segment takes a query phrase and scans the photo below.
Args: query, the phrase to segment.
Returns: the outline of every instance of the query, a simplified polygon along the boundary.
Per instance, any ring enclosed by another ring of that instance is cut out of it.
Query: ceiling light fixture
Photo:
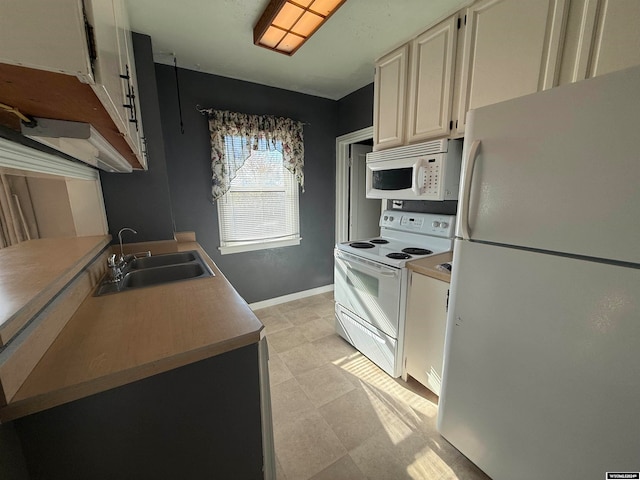
[[[294,54],[303,43],[347,0],[271,0],[254,28],[254,44],[290,56]]]

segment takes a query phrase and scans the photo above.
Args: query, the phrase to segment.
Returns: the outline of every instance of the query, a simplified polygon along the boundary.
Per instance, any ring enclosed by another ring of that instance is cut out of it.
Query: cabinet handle
[[[120,74],[120,78],[128,80],[130,80],[129,69],[128,65],[125,65],[125,74]]]

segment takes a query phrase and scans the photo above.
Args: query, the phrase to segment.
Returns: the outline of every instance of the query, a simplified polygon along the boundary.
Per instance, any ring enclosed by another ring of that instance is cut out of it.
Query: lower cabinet
[[[129,479],[141,480],[234,478],[251,479],[268,478],[268,462],[263,457],[263,429],[270,429],[270,419],[261,418],[261,346],[253,344],[192,364],[15,420],[12,427],[19,440],[30,479],[98,480]]]
[[[410,285],[407,303],[405,334],[403,379],[409,375],[439,396],[441,387],[443,358],[449,287],[447,282],[414,272],[410,272]]]

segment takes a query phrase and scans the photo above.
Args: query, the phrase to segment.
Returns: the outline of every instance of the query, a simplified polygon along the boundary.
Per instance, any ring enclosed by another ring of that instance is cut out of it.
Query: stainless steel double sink
[[[98,296],[152,286],[180,281],[214,276],[213,272],[203,259],[197,250],[156,255],[132,259],[123,269],[122,279],[116,282],[112,281],[108,272],[94,294]]]

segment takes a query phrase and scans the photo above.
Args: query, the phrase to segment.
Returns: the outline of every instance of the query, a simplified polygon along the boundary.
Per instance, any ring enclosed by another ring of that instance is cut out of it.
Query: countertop
[[[425,275],[450,283],[451,275],[449,272],[439,270],[435,267],[442,263],[452,262],[453,254],[452,252],[447,252],[441,254],[435,255],[417,260],[411,261],[407,263],[407,268],[414,272]]]
[[[196,242],[177,243],[179,251],[198,250],[214,272],[215,276],[138,289],[99,297],[88,296],[80,306],[9,403],[0,409],[0,420],[7,421],[113,388],[257,342],[261,339],[263,326],[244,301]]]
[[[6,248],[0,249],[0,319],[0,345],[4,345],[32,318],[34,314],[50,301],[59,291],[68,282],[101,250],[109,243],[110,237],[106,235],[60,239],[56,238],[31,240]]]

